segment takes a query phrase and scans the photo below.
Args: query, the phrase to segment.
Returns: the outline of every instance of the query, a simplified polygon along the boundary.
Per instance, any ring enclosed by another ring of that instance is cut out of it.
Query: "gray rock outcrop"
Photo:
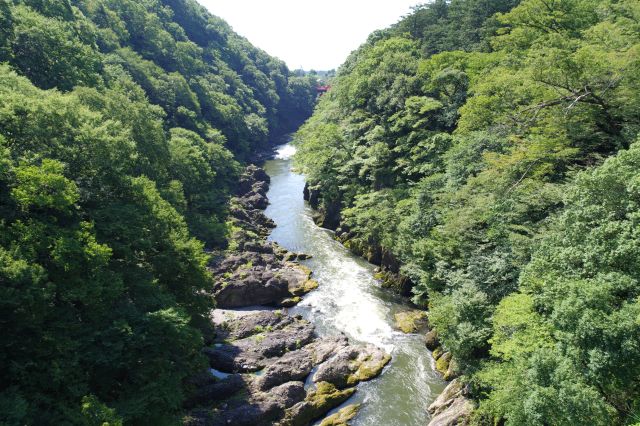
[[[466,392],[466,387],[457,378],[451,382],[432,404],[428,408],[429,413],[433,416],[428,426],[450,426],[465,425],[469,424],[469,420],[475,405],[465,396]]]

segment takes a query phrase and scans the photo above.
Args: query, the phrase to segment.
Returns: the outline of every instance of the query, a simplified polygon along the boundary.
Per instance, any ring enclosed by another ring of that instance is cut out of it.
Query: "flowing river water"
[[[300,314],[315,325],[317,332],[321,335],[329,335],[343,332],[353,341],[371,343],[386,349],[394,357],[380,377],[360,385],[355,395],[344,404],[363,403],[362,409],[351,424],[361,426],[398,426],[427,425],[429,418],[427,407],[444,388],[444,383],[433,368],[433,361],[420,335],[406,335],[394,329],[394,313],[408,309],[406,301],[381,287],[379,282],[374,278],[374,266],[352,254],[333,238],[332,232],[319,227],[312,221],[312,211],[303,200],[304,177],[292,171],[291,158],[296,149],[290,144],[279,147],[275,158],[266,162],[265,170],[272,179],[268,196],[270,204],[265,213],[277,224],[269,238],[289,250],[309,254],[314,257],[304,263],[313,270],[314,277],[319,283],[319,288],[307,295],[299,305],[289,310],[290,314]]]

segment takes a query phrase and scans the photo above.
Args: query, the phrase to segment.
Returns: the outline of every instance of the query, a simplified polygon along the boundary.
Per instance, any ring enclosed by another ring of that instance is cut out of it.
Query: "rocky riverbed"
[[[269,203],[266,196],[270,177],[259,167],[249,166],[241,179],[230,209],[234,243],[226,253],[214,257],[209,268],[216,279],[214,294],[218,308],[210,314],[216,334],[203,350],[209,361],[210,369],[192,380],[197,393],[190,402],[191,410],[184,420],[184,425],[306,425],[325,416],[329,411],[340,405],[354,394],[358,383],[372,379],[379,375],[391,358],[385,351],[371,344],[354,344],[344,335],[319,337],[313,325],[299,316],[288,315],[287,309],[300,301],[302,296],[316,288],[318,284],[312,278],[312,272],[297,262],[309,256],[290,252],[265,239],[275,224],[262,213]],[[359,406],[348,406],[323,421],[323,425],[343,424],[355,415]]]

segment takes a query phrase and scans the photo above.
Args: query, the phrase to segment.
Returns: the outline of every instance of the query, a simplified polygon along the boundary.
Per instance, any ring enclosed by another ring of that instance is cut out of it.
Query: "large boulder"
[[[262,195],[266,196],[267,193],[269,188],[269,183],[266,181],[257,181],[251,186],[251,190],[250,192],[258,193]]]
[[[253,190],[256,191],[256,184],[263,183],[268,188],[270,182],[270,178],[266,172],[263,169],[252,164],[248,165],[240,178],[236,186],[236,195],[240,196],[244,195]]]
[[[320,426],[344,426],[348,425],[351,420],[356,416],[362,404],[350,404],[330,416],[326,417],[320,424]]]
[[[255,165],[251,164],[247,166],[245,172],[245,176],[247,176],[249,180],[253,182],[253,183],[258,182],[263,182],[270,183],[270,176],[261,168]]]
[[[304,426],[321,417],[334,408],[341,404],[354,394],[356,388],[350,388],[342,390],[337,389],[334,385],[326,382],[321,382],[316,384],[316,389],[308,393],[304,401],[298,403],[288,409],[284,418],[279,424],[281,426]]]
[[[394,316],[396,327],[404,333],[416,333],[428,326],[427,312],[420,310],[411,310],[397,313]]]
[[[332,357],[320,365],[313,378],[313,382],[328,382],[339,388],[343,388],[354,385],[362,381],[370,380],[380,374],[384,367],[391,359],[390,355],[381,349],[371,344],[364,345],[348,346],[341,349]]]
[[[437,330],[433,329],[426,333],[426,334],[424,338],[426,347],[430,350],[433,351],[440,346],[439,337],[438,339]]]
[[[474,408],[473,402],[465,398],[457,398],[451,402],[451,404],[444,410],[433,417],[427,426],[465,426],[470,424],[470,418]]]
[[[257,381],[256,385],[262,390],[266,390],[278,385],[291,381],[301,380],[308,376],[313,367],[313,361],[310,352],[306,350],[296,350],[287,353],[275,362],[267,367]]]
[[[240,202],[245,208],[263,210],[267,208],[269,203],[268,199],[265,195],[251,191],[240,198],[239,199]]]
[[[254,372],[262,369],[274,362],[273,358],[280,357],[288,352],[300,349],[315,339],[315,334],[313,326],[305,320],[297,320],[280,329],[269,328],[257,329],[254,335],[226,343],[217,343],[210,347],[204,348],[203,352],[209,359],[211,367],[227,373],[244,372]]]
[[[267,395],[271,399],[284,410],[293,406],[297,403],[305,399],[306,395],[306,391],[304,387],[304,383],[300,381],[291,381],[293,382],[288,382],[275,387],[270,390]]]
[[[272,305],[281,300],[289,296],[289,285],[286,280],[271,273],[266,273],[262,270],[255,270],[252,269],[234,273],[228,280],[220,284],[215,294],[215,298],[218,306],[222,308],[234,308],[259,305]]]
[[[312,354],[314,366],[315,365],[322,363],[341,350],[349,345],[346,335],[342,334],[335,336],[329,336],[318,340],[307,346],[307,348]]]
[[[246,269],[255,266],[267,266],[271,258],[257,252],[247,251],[248,252],[235,253],[218,260],[217,262],[213,262],[209,265],[209,269],[213,275],[217,277],[227,275],[234,272],[243,266]]]
[[[268,392],[251,393],[242,398],[234,398],[218,405],[219,409],[197,409],[190,412],[183,420],[183,425],[194,426],[226,426],[230,425],[249,426],[263,426],[272,425],[284,416],[286,410],[305,399],[306,395],[303,382],[289,382],[273,388]]]
[[[465,396],[466,392],[466,388],[462,382],[456,379],[451,382],[432,404],[428,408],[428,412],[433,416],[428,426],[448,426],[465,425],[469,424],[469,420],[474,407],[473,403]]]
[[[215,324],[219,330],[219,337],[228,340],[236,340],[245,338],[265,331],[279,330],[295,322],[296,319],[279,311],[274,311],[262,310],[240,315],[237,314],[238,311],[231,311],[220,309],[215,309],[213,315]]]
[[[318,283],[310,278],[311,272],[308,268],[295,263],[280,261],[274,252],[274,247],[270,244],[249,242],[251,251],[238,254],[231,255],[209,268],[217,279],[214,289],[214,295],[218,307],[226,309],[260,305],[275,306],[281,306],[283,301],[301,296],[317,288]]]

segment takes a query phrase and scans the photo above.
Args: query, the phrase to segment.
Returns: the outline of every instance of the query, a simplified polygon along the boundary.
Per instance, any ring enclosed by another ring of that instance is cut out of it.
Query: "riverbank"
[[[309,256],[289,251],[266,239],[275,224],[262,213],[268,204],[269,177],[259,167],[249,166],[238,185],[237,195],[231,202],[230,214],[233,244],[225,254],[213,255],[210,269],[216,280],[214,294],[218,308],[212,312],[211,319],[216,333],[207,343],[203,351],[209,360],[210,370],[193,379],[193,385],[197,390],[189,405],[191,409],[183,423],[189,425],[264,425],[276,423],[282,425],[306,425],[320,418],[352,396],[358,384],[378,376],[390,359],[390,355],[375,345],[350,342],[344,334],[321,337],[312,324],[300,315],[290,315],[286,310],[300,301],[302,296],[318,286],[311,278],[311,271],[297,262]],[[353,405],[327,421],[332,422],[352,417],[359,406]]]
[[[428,329],[424,335],[425,350],[428,350],[433,360],[432,366],[448,384],[438,397],[427,409],[431,417],[428,426],[467,425],[475,405],[469,398],[469,388],[458,379],[460,372],[456,361],[439,340],[437,330],[429,328],[428,315],[427,311],[415,309],[395,315],[396,327],[406,333],[421,333]],[[332,237],[350,252],[376,266],[375,275],[383,287],[405,298],[411,295],[412,281],[401,273],[401,264],[393,254],[379,246],[374,246],[364,243],[341,222],[339,206],[330,206],[324,209],[319,206],[321,190],[311,188],[305,183],[302,196],[312,209],[311,217],[318,226],[328,227],[332,232]],[[405,303],[412,306],[411,302],[406,298]]]
[[[433,361],[432,367],[448,384],[426,410],[430,415],[428,426],[468,425],[475,404],[469,399],[470,389],[458,378],[460,373],[456,362],[451,353],[442,346],[435,329],[429,329],[428,312],[420,309],[412,309],[395,315],[396,327],[406,333],[420,333],[424,339],[424,351],[429,353]],[[359,257],[376,266],[374,275],[383,288],[400,296],[408,307],[413,305],[408,298],[411,294],[412,281],[401,273],[401,264],[393,254],[379,246],[365,244],[341,222],[339,206],[330,206],[324,209],[319,206],[321,190],[311,188],[305,183],[302,196],[312,209],[310,216],[316,225],[324,227],[331,231],[332,238],[352,254]]]

